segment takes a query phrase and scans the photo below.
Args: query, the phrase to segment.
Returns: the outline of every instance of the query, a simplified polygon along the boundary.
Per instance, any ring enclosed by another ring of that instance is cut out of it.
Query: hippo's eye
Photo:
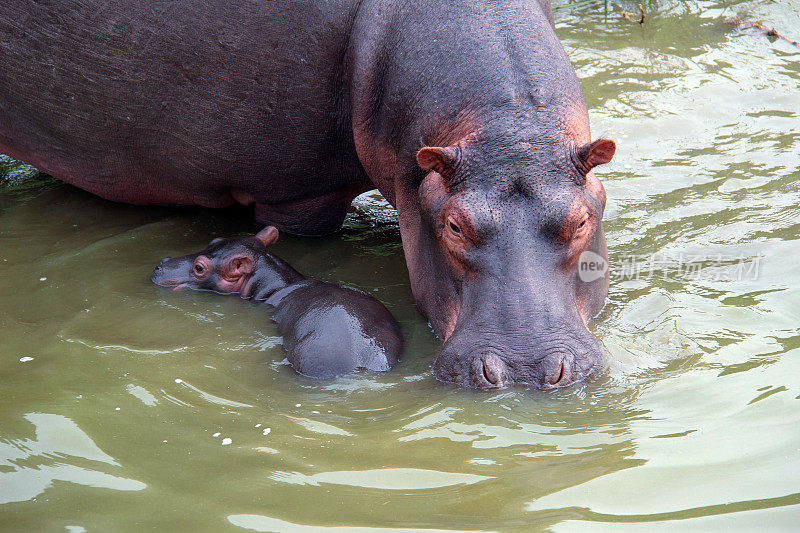
[[[453,215],[447,216],[447,228],[457,236],[461,237],[463,233],[461,230],[461,225],[458,223]]]
[[[204,264],[200,262],[196,262],[193,267],[193,273],[198,277],[202,277],[204,276],[206,272],[206,268]]]
[[[443,226],[440,226],[440,237],[447,246],[454,250],[458,249],[460,254],[468,247],[475,246],[477,242],[475,231],[470,218],[462,212],[457,212],[446,215]]]
[[[586,228],[589,220],[589,215],[587,212],[583,217],[580,222],[577,226],[574,234],[575,236],[579,236]]]

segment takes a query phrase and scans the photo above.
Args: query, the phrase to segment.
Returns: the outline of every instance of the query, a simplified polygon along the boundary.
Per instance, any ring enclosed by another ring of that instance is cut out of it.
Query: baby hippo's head
[[[240,293],[244,297],[250,297],[249,283],[256,269],[256,264],[266,253],[265,249],[278,239],[278,229],[269,225],[255,236],[237,239],[227,239],[219,238],[212,240],[204,250],[198,253],[175,258],[166,258],[154,269],[151,279],[154,284],[179,290],[184,288],[211,291],[226,294]]]

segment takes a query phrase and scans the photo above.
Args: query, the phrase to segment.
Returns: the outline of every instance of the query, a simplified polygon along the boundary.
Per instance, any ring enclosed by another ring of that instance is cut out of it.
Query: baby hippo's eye
[[[202,262],[198,261],[192,266],[193,274],[197,277],[203,277],[206,273],[206,267]]]
[[[455,222],[454,218],[452,216],[447,219],[448,225],[451,231],[456,234],[461,234],[461,230],[459,225]]]

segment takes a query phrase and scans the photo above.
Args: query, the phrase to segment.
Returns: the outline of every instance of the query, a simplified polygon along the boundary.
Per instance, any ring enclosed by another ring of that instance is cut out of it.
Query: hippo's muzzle
[[[603,351],[598,341],[588,330],[569,291],[568,284],[553,284],[551,289],[534,291],[519,284],[493,284],[467,287],[463,294],[464,304],[461,309],[452,334],[447,339],[432,368],[437,379],[473,388],[499,388],[514,385],[548,389],[566,386],[585,379],[602,365]],[[491,295],[490,302],[486,301],[486,294]]]
[[[471,334],[457,332],[447,341],[433,365],[434,374],[439,380],[478,389],[499,388],[514,385],[548,389],[566,386],[586,379],[602,363],[603,351],[587,330],[587,338],[552,341],[543,339],[547,332],[541,334],[541,339],[532,333],[526,346],[507,347],[502,351],[469,341]]]
[[[176,289],[186,284],[194,282],[191,273],[192,257],[164,258],[155,268],[151,276],[151,281],[158,286]]]

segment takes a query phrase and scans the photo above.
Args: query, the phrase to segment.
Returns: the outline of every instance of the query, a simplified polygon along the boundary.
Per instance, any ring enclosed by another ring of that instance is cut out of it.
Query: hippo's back
[[[343,121],[341,66],[357,4],[356,0],[180,0],[61,0],[50,2],[3,0],[0,15],[0,151],[22,159],[59,178],[107,198],[135,203],[169,203],[217,206],[231,203],[231,189],[242,190],[263,202],[279,202],[326,192],[351,148],[338,145]]]
[[[315,378],[330,378],[360,370],[367,370],[380,372],[390,370],[398,360],[403,348],[402,334],[399,325],[391,314],[378,300],[361,292],[317,281],[307,281],[287,295],[276,305],[273,317],[283,338],[288,359],[298,373]]]

